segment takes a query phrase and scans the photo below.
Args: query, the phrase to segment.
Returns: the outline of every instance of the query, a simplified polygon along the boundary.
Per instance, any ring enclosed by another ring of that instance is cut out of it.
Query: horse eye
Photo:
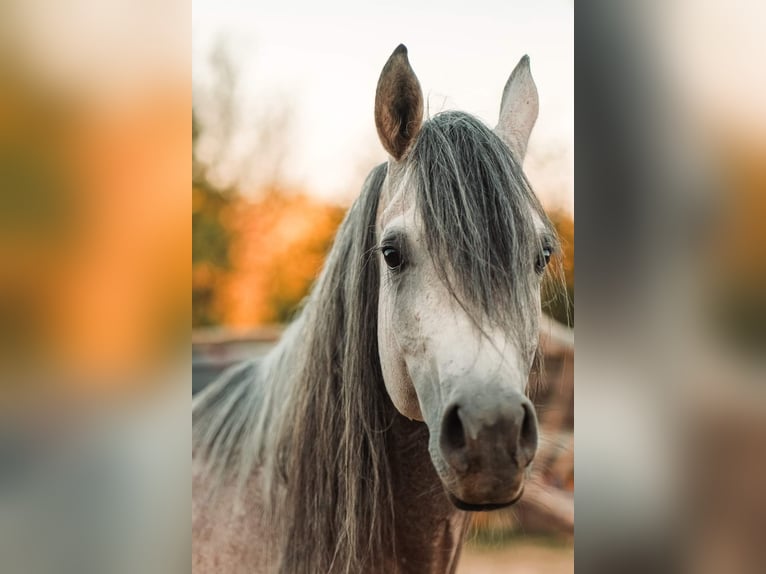
[[[545,247],[537,257],[536,265],[536,269],[538,273],[542,273],[550,261],[552,254],[552,249]]]
[[[399,270],[402,265],[402,260],[401,253],[396,249],[392,247],[386,247],[382,249],[383,256],[387,266],[392,270]]]

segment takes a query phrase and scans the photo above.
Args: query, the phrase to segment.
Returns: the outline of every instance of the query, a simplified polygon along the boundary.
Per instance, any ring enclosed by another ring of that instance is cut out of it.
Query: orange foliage
[[[558,209],[547,210],[549,218],[554,225],[559,236],[561,247],[561,251],[560,258],[563,269],[567,287],[571,289],[574,287],[574,219],[565,211]]]
[[[574,221],[571,215],[566,211],[554,208],[546,211],[558,234],[561,246],[561,251],[557,257],[560,268],[555,265],[549,266],[552,270],[551,280],[544,291],[543,310],[559,322],[573,326],[574,316]],[[565,282],[564,289],[561,289],[560,280]]]
[[[289,320],[296,307],[305,296],[321,268],[327,252],[345,212],[344,208],[325,203],[302,194],[291,194],[272,191],[256,203],[240,201],[228,215],[226,224],[232,229],[235,239],[230,251],[232,270],[223,281],[219,293],[218,304],[224,324],[238,329]]]
[[[189,279],[188,190],[188,106],[191,99],[187,85],[169,82],[110,106],[41,94],[41,86],[23,81],[5,82],[1,78],[0,93],[0,143],[4,165],[11,166],[16,177],[5,190],[15,201],[16,211],[2,213],[6,224],[0,233],[0,355],[18,363],[17,369],[56,371],[63,380],[65,373],[112,388],[126,374],[138,373],[166,360],[169,347],[181,341],[188,324],[188,298],[184,296]]]

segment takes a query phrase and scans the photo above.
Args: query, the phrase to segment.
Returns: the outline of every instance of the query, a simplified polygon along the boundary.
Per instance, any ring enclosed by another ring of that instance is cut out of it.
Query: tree
[[[206,166],[200,162],[197,156],[197,146],[201,130],[194,110],[192,110],[192,135],[193,139],[192,154],[192,167],[193,171],[192,190],[192,327],[200,327],[214,325],[220,322],[220,314],[216,307],[217,293],[222,277],[230,268],[229,247],[232,240],[231,234],[225,223],[225,214],[234,202],[235,193],[231,190],[216,188],[209,180]]]

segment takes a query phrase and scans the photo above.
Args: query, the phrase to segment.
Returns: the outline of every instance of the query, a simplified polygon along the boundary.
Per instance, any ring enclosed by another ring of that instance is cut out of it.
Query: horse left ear
[[[530,135],[538,116],[539,102],[537,89],[531,74],[529,55],[524,55],[512,72],[504,88],[499,119],[495,132],[509,147],[519,163],[523,163]]]
[[[423,98],[420,84],[408,61],[407,48],[401,43],[390,56],[381,73],[377,86],[375,102],[375,121],[378,134],[382,145],[395,160],[401,160],[420,131],[423,115]]]

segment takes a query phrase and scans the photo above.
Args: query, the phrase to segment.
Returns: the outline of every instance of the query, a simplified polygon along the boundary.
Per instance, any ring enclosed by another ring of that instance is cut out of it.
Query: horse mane
[[[267,509],[280,527],[285,546],[278,551],[281,573],[362,572],[390,557],[393,550],[393,500],[391,472],[385,450],[386,431],[397,414],[385,390],[378,353],[377,332],[378,263],[374,256],[375,222],[380,192],[387,170],[386,163],[374,168],[341,226],[321,274],[298,319],[288,328],[277,347],[261,363],[249,362],[233,368],[196,398],[193,409],[193,441],[195,456],[206,462],[206,470],[215,486],[233,480],[239,489],[257,467],[268,488]]]
[[[214,488],[231,483],[241,490],[256,471],[266,494],[266,512],[279,530],[277,556],[281,574],[363,573],[396,559],[394,501],[386,432],[398,415],[385,389],[378,352],[377,317],[379,282],[375,225],[380,195],[388,172],[386,163],[373,169],[340,228],[320,276],[296,321],[289,327],[276,347],[263,360],[246,362],[228,371],[193,400],[193,448],[195,461],[200,460]],[[505,324],[524,316],[517,312],[532,288],[518,278],[529,275],[538,243],[530,207],[550,226],[520,167],[501,140],[477,119],[460,112],[443,112],[426,121],[404,164],[424,223],[429,248],[452,293],[472,310]]]
[[[341,227],[309,305],[304,311],[309,328],[303,333],[308,337],[300,383],[301,390],[293,399],[290,430],[282,436],[284,457],[280,465],[287,478],[285,511],[290,517],[285,539],[293,542],[282,556],[281,573],[346,572],[366,572],[390,557],[394,537],[392,477],[386,452],[386,431],[397,414],[385,390],[378,352],[377,315],[379,280],[378,262],[374,255],[376,237],[375,224],[380,192],[387,171],[384,163],[373,170]]]

